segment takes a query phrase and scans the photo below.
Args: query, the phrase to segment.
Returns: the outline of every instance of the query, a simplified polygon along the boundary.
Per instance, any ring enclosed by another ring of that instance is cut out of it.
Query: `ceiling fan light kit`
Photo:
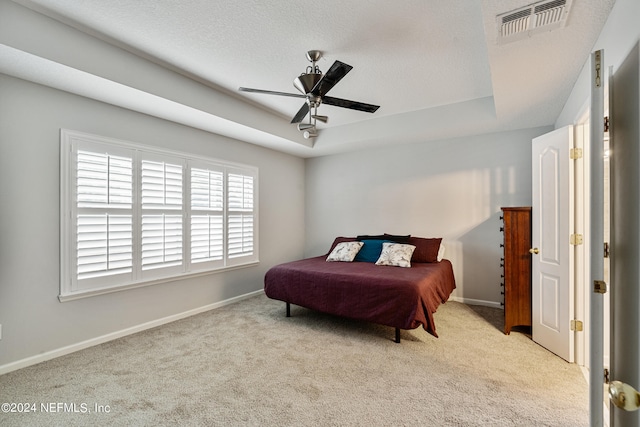
[[[316,126],[312,123],[300,123],[297,125],[297,129],[300,131],[302,131],[310,129]]]
[[[303,131],[305,139],[317,137],[316,121],[326,123],[329,116],[317,114],[317,109],[322,103],[339,107],[374,113],[380,106],[326,96],[324,95],[343,78],[353,67],[340,61],[335,61],[326,74],[322,73],[316,63],[322,56],[322,52],[318,50],[309,50],[306,57],[313,64],[307,67],[306,71],[294,79],[293,85],[301,94],[289,93],[240,87],[239,91],[294,97],[305,98],[305,102],[290,122],[297,123],[298,130]],[[301,123],[308,114],[310,123]]]
[[[308,130],[304,131],[303,135],[305,139],[313,138],[317,137],[317,131],[314,127],[312,130]]]

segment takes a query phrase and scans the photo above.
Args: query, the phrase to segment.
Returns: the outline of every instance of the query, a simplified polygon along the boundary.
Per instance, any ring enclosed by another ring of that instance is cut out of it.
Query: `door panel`
[[[611,202],[612,213],[611,220],[611,237],[612,241],[611,262],[611,379],[624,382],[637,389],[640,389],[640,342],[639,338],[640,322],[640,196],[640,46],[636,44],[627,57],[613,74],[611,86],[610,115],[611,127],[610,138]],[[627,412],[611,406],[613,426],[640,426],[640,412]]]
[[[568,152],[573,146],[573,126],[567,126],[534,139],[532,149],[532,246],[539,249],[538,254],[532,254],[532,336],[534,341],[568,361],[574,362],[574,336],[570,329],[570,322],[573,318],[573,254],[569,240],[570,232],[573,228],[573,165]]]
[[[559,278],[543,274],[542,273],[541,284],[542,312],[541,321],[542,325],[548,328],[555,333],[560,333],[559,317],[561,308],[559,298],[560,287],[559,282]]]

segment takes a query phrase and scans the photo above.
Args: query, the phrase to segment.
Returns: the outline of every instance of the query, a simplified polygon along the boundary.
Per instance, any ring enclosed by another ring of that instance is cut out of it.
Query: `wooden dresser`
[[[502,281],[504,300],[504,333],[509,334],[513,326],[532,326],[531,291],[532,276],[531,271],[531,255],[529,251],[531,247],[531,207],[501,207],[503,225],[500,229],[503,233],[503,257],[500,262],[503,269]]]

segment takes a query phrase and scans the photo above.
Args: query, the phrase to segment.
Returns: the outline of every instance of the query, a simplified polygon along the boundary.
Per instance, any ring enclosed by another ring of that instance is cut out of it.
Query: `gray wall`
[[[546,127],[455,139],[404,145],[306,160],[306,234],[305,255],[310,256],[326,253],[334,236],[353,236],[359,234],[398,233],[424,237],[442,237],[446,248],[445,257],[453,262],[458,287],[454,295],[462,301],[500,306],[500,274],[501,240],[499,213],[501,206],[529,206],[531,202],[531,139],[552,130]]]
[[[65,347],[75,348],[168,318],[174,317],[262,289],[264,273],[271,265],[303,257],[304,248],[304,160],[296,157],[59,90],[0,73],[0,323],[3,329],[0,344],[0,372],[65,351]],[[62,303],[58,302],[60,266],[60,200],[59,139],[60,127],[178,151],[252,165],[259,167],[259,265]],[[106,42],[9,1],[0,0],[0,43],[30,55],[51,60],[212,114],[241,115],[256,123],[274,122],[266,112],[249,107],[200,83]],[[22,64],[26,75],[31,70]]]
[[[0,344],[0,366],[46,352],[261,289],[265,270],[274,264],[302,257],[304,232],[304,160],[242,142],[221,137],[0,74],[0,272],[0,323],[3,329]],[[258,266],[62,303],[57,300],[59,289],[59,194],[59,128],[67,128],[140,143],[253,165],[259,167],[260,261]]]

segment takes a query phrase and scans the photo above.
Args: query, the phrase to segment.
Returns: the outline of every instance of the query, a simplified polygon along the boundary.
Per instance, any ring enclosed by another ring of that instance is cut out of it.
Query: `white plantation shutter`
[[[106,213],[101,215],[78,215],[77,220],[77,279],[81,280],[100,276],[132,272],[132,215],[111,215]]]
[[[78,207],[120,208],[131,209],[132,205],[132,171],[133,166],[131,158],[112,155],[105,153],[95,153],[79,150],[77,154],[77,171],[76,175],[77,181],[77,201]]]
[[[170,215],[160,214],[158,215],[143,215],[141,228],[142,234],[142,266],[143,270],[181,265],[182,259],[182,215]]]
[[[257,168],[210,159],[198,158],[184,154],[73,131],[61,130],[61,285],[59,297],[61,301],[175,279],[187,275],[258,263],[257,206]]]
[[[183,232],[182,218],[183,166],[177,162],[141,160],[141,206],[142,210],[141,233],[141,252],[142,270],[181,266],[182,262]]]
[[[78,150],[75,174],[76,206],[76,272],[75,281],[109,275],[131,274],[133,265],[132,226],[132,188],[133,166],[132,158],[115,155],[105,152],[98,153]]]
[[[191,167],[191,209],[198,210],[217,211],[222,212],[224,205],[223,171],[213,170],[202,169]]]
[[[223,259],[224,253],[223,247],[224,237],[223,217],[220,215],[192,215],[191,220],[191,260],[195,263],[210,261],[218,261]]]
[[[229,258],[233,258],[252,255],[254,248],[254,180],[253,176],[246,175],[235,173],[228,173],[228,241],[227,245]]]
[[[156,161],[142,160],[141,165],[142,209],[182,210],[182,165]]]
[[[224,254],[224,173],[220,170],[211,170],[191,167],[191,262],[196,263],[219,261],[223,260]]]

